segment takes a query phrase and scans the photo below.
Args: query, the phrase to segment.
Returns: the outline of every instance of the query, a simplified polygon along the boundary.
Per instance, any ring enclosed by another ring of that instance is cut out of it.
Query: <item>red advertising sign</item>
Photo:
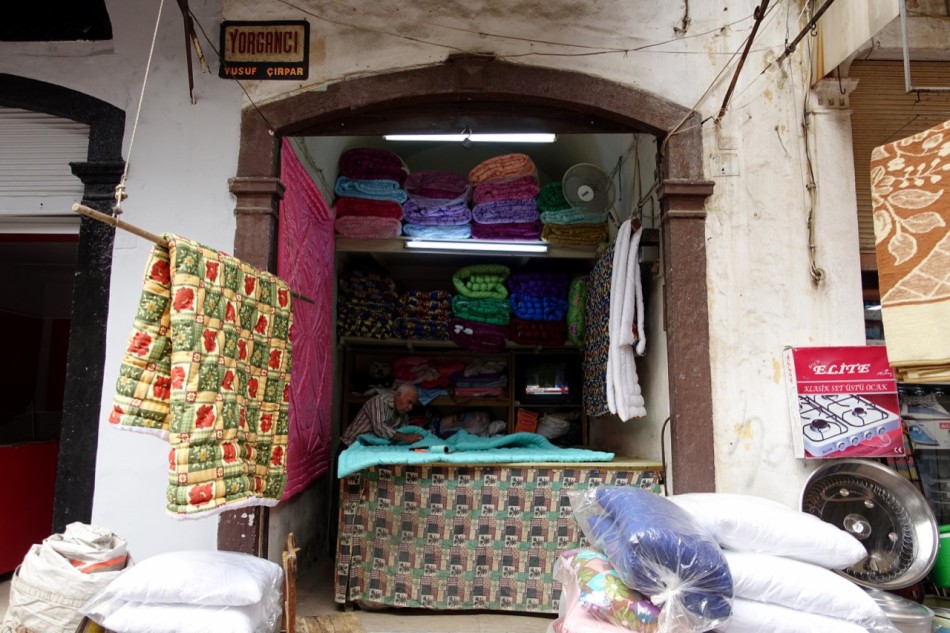
[[[787,347],[784,354],[785,372],[793,441],[796,457],[813,459],[824,458],[872,458],[901,456],[905,454],[896,381],[889,364],[884,346],[855,346],[851,347]]]

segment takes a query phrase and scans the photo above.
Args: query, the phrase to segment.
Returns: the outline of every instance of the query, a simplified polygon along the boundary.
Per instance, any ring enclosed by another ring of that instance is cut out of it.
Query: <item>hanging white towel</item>
[[[637,322],[637,332],[642,334],[642,290],[640,286],[638,252],[642,228],[632,234],[632,222],[628,220],[622,224],[618,233],[612,274],[609,323],[609,343],[607,381],[608,409],[623,421],[646,415],[645,403],[639,385],[635,361],[635,345],[640,343],[642,336],[634,337],[634,323]]]
[[[608,409],[611,413],[617,414],[617,381],[620,373],[619,358],[614,350],[619,346],[622,312],[623,288],[625,284],[626,266],[629,246],[630,228],[629,223],[625,222],[620,226],[615,244],[611,275],[611,282],[608,321],[608,356],[606,376],[606,390]]]

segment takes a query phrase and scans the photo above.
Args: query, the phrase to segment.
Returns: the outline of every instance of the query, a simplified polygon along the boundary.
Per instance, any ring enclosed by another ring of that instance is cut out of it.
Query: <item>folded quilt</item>
[[[516,318],[512,318],[509,328],[509,338],[515,343],[523,345],[538,345],[556,347],[562,346],[565,339],[566,324],[562,321],[533,321]]]
[[[571,209],[571,206],[563,195],[563,189],[560,181],[557,181],[548,183],[541,187],[537,199],[538,207],[541,212],[548,212],[566,210]]]
[[[532,433],[514,433],[501,436],[485,437],[472,434],[463,429],[444,439],[420,427],[404,426],[399,431],[406,433],[418,433],[423,439],[410,446],[414,448],[424,448],[434,446],[446,446],[449,452],[412,451],[405,443],[396,443],[368,434],[358,436],[357,441],[339,455],[337,476],[341,478],[367,468],[386,464],[401,465],[445,462],[461,464],[494,463],[585,462],[611,462],[614,457],[614,453],[572,448],[561,448],[554,445],[545,437]]]
[[[405,340],[416,340],[445,341],[449,340],[448,331],[448,319],[427,319],[416,317],[397,317],[393,322],[393,337]]]
[[[398,300],[399,296],[396,292],[397,288],[396,282],[391,278],[377,273],[360,270],[353,270],[340,276],[339,284],[341,291],[349,295],[373,300],[384,299]]]
[[[472,238],[482,240],[511,241],[538,241],[541,235],[541,225],[539,221],[521,223],[489,224],[472,223],[471,228]]]
[[[461,295],[455,295],[452,300],[452,313],[457,317],[464,319],[497,325],[508,325],[510,318],[510,307],[507,299],[477,298],[472,298]]]
[[[399,181],[388,179],[354,179],[343,176],[339,176],[336,181],[334,191],[337,196],[344,197],[355,197],[379,200],[392,200],[403,204],[408,198]]]
[[[482,224],[506,224],[536,222],[539,218],[536,201],[532,199],[511,200],[492,200],[475,205],[472,210],[472,220]]]
[[[392,218],[399,220],[403,219],[403,209],[399,203],[391,200],[374,200],[363,198],[341,197],[336,200],[334,207],[334,211],[336,219],[353,216],[362,217],[369,216],[373,217]]]
[[[453,276],[453,283],[458,293],[470,298],[492,298],[505,299],[509,296],[505,283],[510,275],[510,270],[507,266],[498,264],[477,264],[460,268]]]
[[[401,315],[406,316],[424,317],[451,316],[452,310],[452,295],[445,291],[408,291],[401,296],[398,311]]]
[[[566,298],[554,297],[536,297],[520,294],[512,294],[509,298],[512,312],[519,319],[539,321],[564,321],[568,305]]]
[[[527,176],[508,181],[484,181],[475,188],[473,194],[473,201],[477,204],[489,201],[536,198],[539,193],[540,189],[534,176]]]
[[[401,184],[407,180],[407,168],[399,156],[389,151],[373,148],[354,148],[344,152],[341,156],[339,162],[339,170],[342,175],[353,179],[384,179],[395,180]]]
[[[435,199],[456,199],[462,197],[466,198],[471,191],[466,176],[452,172],[432,170],[424,170],[411,173],[405,181],[405,188],[408,194],[412,197]]]
[[[402,228],[403,234],[410,237],[422,238],[436,240],[440,239],[447,240],[469,239],[471,236],[471,225],[468,223],[458,225],[428,226],[409,223],[405,223]]]
[[[606,222],[598,224],[583,224],[567,225],[545,224],[542,229],[541,238],[544,242],[568,245],[599,244],[607,240],[608,231]]]
[[[466,201],[453,202],[441,205],[429,206],[420,205],[416,199],[409,199],[403,205],[403,215],[406,222],[419,225],[430,226],[466,225],[472,220],[472,213]]]
[[[567,297],[571,281],[567,274],[561,273],[535,272],[537,273],[513,273],[506,282],[510,293],[536,297]]]
[[[345,309],[340,308],[337,320],[338,332],[339,336],[349,336],[382,339],[393,338],[393,330],[394,320],[391,312],[384,312],[368,308],[356,308],[351,306]]]
[[[486,181],[513,180],[528,176],[536,177],[537,173],[536,165],[530,157],[522,153],[510,153],[485,160],[470,171],[468,177],[469,183],[474,187]]]
[[[462,348],[478,352],[494,353],[500,351],[504,348],[507,337],[507,327],[472,321],[455,317],[449,323],[449,338]]]
[[[338,217],[334,222],[334,229],[341,236],[353,239],[386,239],[400,236],[402,229],[402,224],[399,219],[373,216],[349,216],[345,217]]]
[[[568,209],[548,211],[542,211],[540,214],[540,221],[545,224],[564,225],[591,224],[598,224],[607,222],[609,213],[605,212],[592,214],[587,212],[580,212],[568,207]]]
[[[290,290],[284,281],[224,253],[174,235],[165,235],[168,246],[155,246],[146,267],[143,290],[128,347],[124,355],[109,421],[118,428],[165,436],[171,445],[167,511],[178,519],[205,516],[234,508],[256,505],[276,505],[285,487],[291,350],[289,335],[292,319]]]

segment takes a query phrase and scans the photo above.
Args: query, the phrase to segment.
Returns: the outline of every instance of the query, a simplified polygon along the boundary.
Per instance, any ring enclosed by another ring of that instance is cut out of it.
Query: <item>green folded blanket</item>
[[[510,275],[510,270],[507,266],[494,264],[479,264],[465,267],[458,270],[453,276],[453,282],[458,292],[466,297],[475,298],[484,298],[505,299],[509,296],[505,282]]]
[[[498,325],[507,325],[510,321],[510,315],[511,311],[509,301],[505,299],[497,299],[483,298],[477,299],[457,295],[452,298],[452,312],[457,317],[469,320]]]

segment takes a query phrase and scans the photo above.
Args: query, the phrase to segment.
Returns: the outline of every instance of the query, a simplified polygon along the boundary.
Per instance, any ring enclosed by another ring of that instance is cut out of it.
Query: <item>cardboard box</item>
[[[517,410],[516,419],[515,432],[528,432],[533,433],[537,432],[539,413],[525,409],[520,408]]]
[[[897,386],[883,346],[855,346],[851,347],[789,347],[784,350],[784,367],[795,457],[810,459],[839,458],[874,458],[904,456],[905,452]]]

